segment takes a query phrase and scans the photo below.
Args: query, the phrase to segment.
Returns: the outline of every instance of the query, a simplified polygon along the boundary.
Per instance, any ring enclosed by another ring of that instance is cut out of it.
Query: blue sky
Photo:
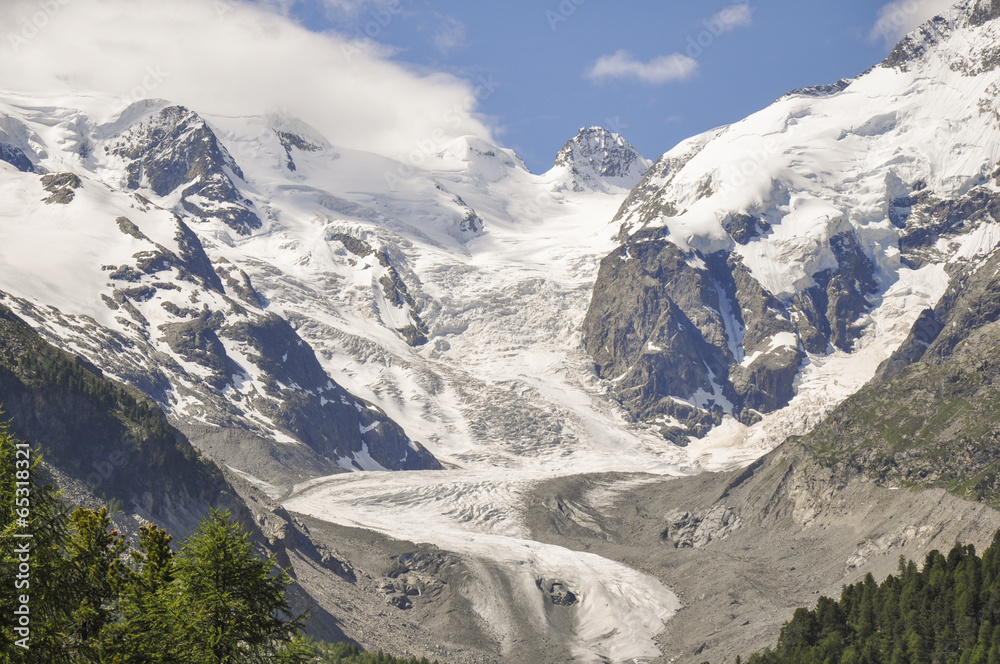
[[[548,168],[558,148],[582,126],[599,125],[618,131],[653,159],[682,139],[716,126],[736,121],[764,107],[789,90],[855,76],[886,57],[892,40],[947,4],[930,0],[907,0],[891,4],[875,1],[806,2],[779,0],[743,3],[679,1],[675,0],[612,2],[605,0],[514,0],[475,2],[452,0],[385,0],[377,3],[354,0],[295,1],[289,13],[311,30],[330,30],[387,47],[389,59],[423,71],[444,71],[475,83],[493,82],[480,98],[480,107],[503,144],[517,151],[535,173]],[[605,60],[604,76],[589,75],[602,56]]]

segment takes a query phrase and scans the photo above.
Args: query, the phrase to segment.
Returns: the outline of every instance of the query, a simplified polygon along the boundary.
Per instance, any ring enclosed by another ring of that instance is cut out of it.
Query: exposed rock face
[[[652,234],[640,235],[603,260],[590,309],[584,323],[584,341],[587,351],[595,360],[599,376],[610,381],[624,406],[638,417],[651,419],[659,415],[666,423],[679,419],[684,426],[699,429],[711,424],[711,412],[721,413],[722,387],[716,377],[725,378],[726,367],[724,323],[721,318],[718,289],[708,273],[693,266],[675,245]],[[700,390],[704,393],[700,403],[678,403],[684,399],[692,399]],[[708,414],[697,413],[695,406],[704,407]],[[705,301],[715,304],[711,309],[702,306]]]
[[[886,377],[923,355],[940,332],[945,317],[939,308],[916,319],[920,310],[934,305],[949,281],[964,280],[960,266],[981,256],[998,243],[1000,176],[992,143],[969,159],[976,146],[955,134],[950,154],[941,161],[923,159],[914,137],[937,120],[938,108],[963,109],[965,122],[980,127],[978,134],[995,137],[1000,118],[996,105],[1000,52],[994,34],[1000,6],[991,0],[966,0],[905,38],[881,66],[831,86],[794,91],[748,119],[686,140],[660,158],[628,196],[616,215],[622,246],[603,261],[584,328],[584,343],[609,391],[635,417],[660,427],[668,439],[682,442],[727,414],[746,424],[786,406],[796,395],[796,382],[832,354],[851,354],[885,334],[881,322],[903,314],[918,327],[882,373]],[[916,100],[926,91],[918,81],[936,80],[935,103],[864,108],[855,117],[848,101],[862,98],[876,81],[892,81],[900,100]],[[836,174],[816,172],[815,164],[850,143],[850,165]],[[921,282],[909,287],[923,302],[886,302],[919,269]],[[965,98],[952,92],[971,78],[978,87]],[[851,117],[827,125],[831,108]],[[682,403],[695,414],[678,418],[676,403]],[[899,341],[899,331],[892,331],[891,350]]]
[[[933,309],[927,309],[920,314],[907,339],[879,368],[877,377],[887,380],[893,378],[910,365],[920,360],[927,350],[944,328],[944,324],[938,317]]]
[[[855,323],[870,307],[866,296],[875,289],[874,270],[853,236],[845,232],[830,239],[830,249],[839,264],[814,275],[816,285],[793,299],[784,302],[763,288],[735,253],[721,251],[706,256],[697,251],[685,251],[669,240],[662,229],[647,229],[634,234],[622,247],[602,261],[590,309],[584,323],[584,345],[595,362],[598,375],[608,381],[612,392],[633,416],[658,424],[667,438],[680,442],[690,435],[699,436],[725,413],[749,423],[788,404],[794,394],[794,382],[807,352],[825,352],[831,345],[848,351],[861,330]],[[736,233],[759,225],[745,219]]]
[[[928,263],[941,261],[943,254],[939,241],[943,239],[950,240],[968,233],[983,223],[990,223],[1000,220],[1000,202],[994,189],[985,184],[972,188],[966,195],[956,199],[942,199],[918,183],[910,195],[893,201],[893,207],[902,230],[902,235],[899,242],[904,261],[912,267],[919,267]]]
[[[401,319],[405,324],[396,326],[396,331],[413,347],[425,345],[428,341],[429,330],[421,317],[420,307],[387,251],[375,249],[366,241],[346,233],[333,233],[328,236],[328,240],[340,242],[348,252],[362,260],[372,257],[378,262],[369,264],[373,268],[373,286],[379,290],[387,307],[397,310],[391,318],[397,320]],[[470,209],[470,215],[467,219],[470,223],[469,230],[482,231],[482,223]]]
[[[970,16],[970,23],[975,26],[978,26],[1000,17],[1000,3],[996,0],[975,0],[974,4],[974,8]]]
[[[10,417],[15,435],[44,447],[46,464],[85,487],[94,495],[118,499],[130,510],[164,522],[187,524],[215,501],[227,487],[216,467],[198,458],[187,439],[169,425],[163,413],[143,395],[103,376],[92,364],[50,346],[5,306],[0,305],[0,402],[5,420]]]
[[[566,586],[564,582],[544,579],[539,579],[536,583],[538,587],[547,601],[556,606],[570,607],[576,604],[578,600],[577,595]]]
[[[243,172],[203,119],[193,112],[180,106],[168,106],[113,138],[107,148],[110,153],[126,160],[127,188],[135,190],[146,186],[162,198],[182,187],[181,208],[195,217],[220,220],[239,234],[247,235],[262,225],[252,203],[241,193],[233,179],[244,180]]]
[[[448,584],[442,579],[447,569],[457,567],[462,564],[458,557],[447,553],[434,553],[414,552],[398,556],[395,566],[381,582],[378,588],[388,603],[398,609],[405,610],[413,608],[415,602],[432,602],[440,597]]]
[[[1000,368],[996,350],[1000,345],[1000,251],[995,250],[987,257],[967,266],[955,276],[955,283],[933,311],[924,311],[904,344],[880,368],[876,379],[838,407],[819,430],[802,439],[801,443],[826,465],[846,467],[889,486],[912,485],[944,487],[964,497],[994,504],[1000,503],[1000,457],[996,443],[1000,438],[1000,418],[996,406],[1000,387]]]
[[[57,343],[86,355],[93,364],[149,395],[200,449],[207,449],[237,472],[261,471],[258,481],[293,481],[353,469],[438,469],[441,465],[382,411],[342,389],[322,368],[314,353],[281,314],[266,310],[270,303],[257,290],[246,272],[222,255],[213,263],[190,224],[197,224],[207,243],[231,243],[231,231],[246,236],[263,226],[255,205],[242,191],[247,185],[243,170],[204,118],[182,107],[151,99],[128,107],[114,123],[96,126],[80,113],[66,129],[74,142],[105,153],[99,157],[76,152],[91,166],[108,163],[122,180],[120,190],[96,185],[89,168],[41,175],[41,185],[49,195],[46,213],[56,218],[71,214],[59,209],[82,199],[108,207],[107,218],[89,217],[83,233],[90,233],[107,264],[91,263],[91,298],[105,310],[68,313],[27,298],[0,295],[0,299]],[[379,248],[372,287],[392,311],[384,317],[412,345],[426,343],[427,328],[420,318],[411,278],[392,249]],[[5,158],[21,170],[33,170],[34,159],[45,160],[44,141],[21,120],[5,115],[0,116],[0,140]],[[338,159],[323,139],[288,120],[273,130],[289,158],[323,150],[325,158]],[[375,251],[360,239],[354,247],[361,255]]]
[[[259,470],[265,478],[286,480],[333,473],[345,468],[436,469],[441,465],[378,408],[347,393],[322,369],[313,351],[282,316],[261,310],[267,303],[257,292],[247,274],[223,259],[214,267],[198,238],[179,217],[158,211],[159,227],[149,224],[147,233],[128,217],[120,216],[110,225],[140,248],[125,265],[105,265],[109,290],[103,301],[129,333],[125,335],[87,320],[64,316],[11,297],[10,302],[23,314],[43,325],[49,320],[101,366],[140,389],[169,410],[181,400],[197,405],[197,424],[182,425],[193,442],[208,449],[234,468]],[[150,234],[168,237],[173,230],[172,247],[152,241]],[[153,208],[147,199],[136,198],[141,208]],[[163,318],[166,311],[166,321],[155,325],[149,321]],[[135,216],[146,224],[152,223],[143,215]]]
[[[287,159],[287,168],[291,171],[296,171],[297,167],[294,161],[293,154],[293,148],[305,152],[315,152],[321,150],[322,146],[310,142],[306,139],[299,135],[288,131],[275,130],[280,142],[286,153]]]

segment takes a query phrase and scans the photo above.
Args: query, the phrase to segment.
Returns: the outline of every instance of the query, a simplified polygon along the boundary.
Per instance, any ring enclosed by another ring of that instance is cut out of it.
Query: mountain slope
[[[748,426],[790,405],[797,411],[829,407],[804,397],[802,388],[825,363],[840,362],[856,390],[903,339],[919,312],[934,305],[944,293],[952,264],[978,259],[1000,240],[996,204],[1000,127],[995,101],[1000,79],[994,51],[998,27],[990,2],[968,1],[910,35],[883,64],[838,85],[794,92],[741,122],[687,140],[660,158],[618,211],[623,245],[604,260],[585,327],[585,347],[614,395],[633,416],[659,427],[669,439],[684,441],[732,418]]]
[[[546,473],[574,473],[600,464],[632,469],[674,463],[643,430],[629,430],[594,383],[578,335],[599,257],[612,247],[610,220],[627,191],[617,185],[594,191],[572,191],[562,174],[531,175],[514,153],[476,138],[452,141],[419,169],[373,154],[331,146],[303,123],[285,116],[204,118],[166,102],[141,102],[109,121],[77,111],[73,98],[45,107],[9,92],[1,110],[32,131],[32,173],[0,163],[0,186],[10,203],[0,215],[6,241],[0,248],[0,281],[6,302],[51,341],[152,396],[197,448],[217,461],[269,526],[263,529],[276,541],[292,540],[288,553],[310,594],[327,607],[351,606],[350,636],[376,648],[400,643],[390,629],[428,639],[425,623],[396,612],[426,610],[436,638],[471,652],[463,661],[502,661],[510,651],[534,657],[540,642],[556,662],[570,650],[585,658],[655,655],[652,639],[674,610],[673,595],[660,582],[618,563],[551,547],[532,552],[517,523],[517,496]],[[317,557],[299,545],[301,531],[278,501],[324,521],[380,529],[387,551],[408,545],[386,542],[391,536],[439,546],[468,572],[442,568],[449,593],[417,602],[410,593],[423,568],[407,569],[406,582],[373,564],[368,552],[349,562],[376,580],[356,576],[333,555],[335,540]],[[549,611],[558,588],[587,589],[586,599]],[[233,224],[241,209],[256,214],[261,223]],[[315,511],[309,504],[332,497],[342,502]],[[402,473],[343,473],[347,470],[428,470]],[[501,608],[482,598],[505,597]]]
[[[835,410],[824,425],[799,442],[827,465],[847,465],[887,486],[940,486],[967,498],[996,506],[1000,497],[1000,458],[997,447],[1000,430],[997,347],[1000,340],[1000,282],[996,279],[1000,266],[1000,254],[995,250],[988,259],[957,274],[956,283],[933,311],[929,310],[904,344],[882,367],[879,376]]]
[[[186,439],[169,426],[163,414],[138,391],[110,383],[90,362],[62,352],[49,345],[4,306],[0,304],[0,402],[4,418],[11,418],[13,433],[22,439],[42,447],[47,465],[85,485],[90,492],[107,500],[114,499],[156,522],[192,526],[209,506],[218,503],[226,486],[221,474],[209,461],[199,458]]]
[[[245,186],[242,171],[205,121],[189,110],[161,103],[141,103],[127,109],[116,123],[94,126],[75,113],[56,127],[76,133],[76,153],[52,153],[34,169],[68,168],[60,184],[30,173],[4,178],[2,185],[10,202],[7,219],[33,215],[34,226],[11,225],[5,234],[3,284],[14,295],[9,304],[44,329],[51,339],[87,357],[104,370],[150,394],[196,440],[212,446],[218,456],[243,469],[263,470],[268,477],[330,474],[339,467],[434,468],[440,465],[374,406],[350,395],[331,379],[309,348],[281,315],[263,310],[268,306],[246,273],[223,257],[210,258],[194,226],[210,226],[222,233],[247,234],[262,227],[255,205],[239,192],[236,181]],[[294,457],[295,461],[266,468],[236,460],[248,452],[241,442],[261,450],[250,457]],[[36,193],[42,184],[57,192],[43,201]],[[223,438],[204,427],[225,427]],[[59,283],[69,273],[75,276],[72,284]],[[298,446],[290,456],[281,446]]]
[[[315,545],[307,528],[264,497],[235,473],[221,471],[210,459],[198,453],[182,433],[170,425],[157,405],[136,389],[111,380],[89,361],[58,349],[48,343],[5,306],[0,304],[0,416],[10,422],[11,432],[41,454],[44,471],[55,481],[67,506],[108,507],[115,525],[134,544],[141,526],[152,522],[182,537],[190,535],[210,508],[228,511],[244,524],[261,553],[275,554],[285,567],[294,561],[306,566],[341,571],[340,562]],[[344,639],[335,619],[297,582],[288,591],[296,612],[310,610],[309,630],[319,638]]]

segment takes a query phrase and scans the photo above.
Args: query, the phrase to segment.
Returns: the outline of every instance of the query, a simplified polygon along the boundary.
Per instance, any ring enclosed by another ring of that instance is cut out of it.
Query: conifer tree
[[[300,632],[303,616],[292,617],[284,592],[291,580],[284,571],[275,573],[274,559],[261,560],[255,556],[247,532],[231,520],[229,512],[213,510],[185,543],[175,560],[171,613],[178,621],[186,623],[185,630],[194,642],[197,660],[222,664],[267,662],[284,648]]]

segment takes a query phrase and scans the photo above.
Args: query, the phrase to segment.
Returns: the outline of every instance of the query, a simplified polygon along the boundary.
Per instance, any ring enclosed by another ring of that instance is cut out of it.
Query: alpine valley
[[[548,173],[532,174],[513,151],[471,136],[437,146],[414,164],[335,145],[294,116],[228,117],[153,99],[130,103],[94,95],[52,97],[0,91],[0,402],[17,436],[41,445],[50,471],[74,504],[120,504],[116,522],[128,534],[150,520],[187,535],[209,507],[227,507],[254,527],[257,544],[291,570],[296,607],[313,607],[308,629],[318,638],[355,641],[368,649],[462,663],[727,662],[772,643],[792,611],[871,573],[878,579],[895,570],[900,554],[917,559],[960,540],[983,549],[1000,526],[1000,43],[1000,0],[966,0],[904,38],[885,61],[853,79],[791,92],[741,122],[689,138],[652,163],[615,132],[587,127],[565,144]]]

